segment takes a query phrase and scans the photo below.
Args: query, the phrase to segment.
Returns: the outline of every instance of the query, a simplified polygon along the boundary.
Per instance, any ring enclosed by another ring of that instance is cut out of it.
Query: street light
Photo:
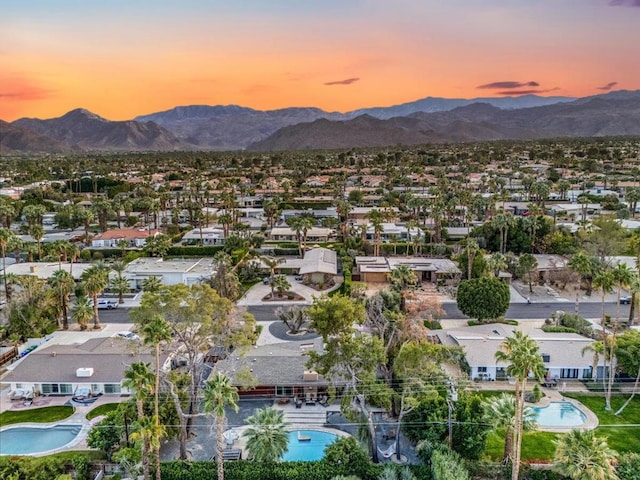
[[[452,417],[453,412],[454,404],[458,399],[458,395],[452,382],[449,394],[447,398],[448,412],[448,443],[450,450],[452,447],[452,438],[453,432],[452,428],[453,424]]]

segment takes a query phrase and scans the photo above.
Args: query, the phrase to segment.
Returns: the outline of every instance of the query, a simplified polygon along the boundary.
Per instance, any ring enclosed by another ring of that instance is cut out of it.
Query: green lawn
[[[566,395],[579,401],[596,414],[599,420],[600,424],[596,431],[598,435],[604,436],[608,437],[608,442],[610,447],[619,452],[640,452],[640,413],[640,398],[636,397],[625,409],[618,417],[614,415],[615,411],[628,399],[628,395],[612,396],[611,401],[612,411],[604,411],[605,401],[603,396],[596,396],[572,394]]]
[[[524,434],[521,454],[522,460],[551,460],[555,451],[555,446],[553,442],[559,435],[555,433],[535,431],[537,432],[528,432]],[[488,435],[485,450],[485,454],[493,461],[498,462],[502,460],[504,449],[504,431],[492,432]]]
[[[99,416],[104,415],[118,408],[119,403],[107,403],[99,406],[93,409],[87,413],[86,418],[90,420]]]
[[[74,408],[70,406],[53,406],[49,407],[45,407],[25,410],[11,411],[7,411],[0,413],[0,426],[26,422],[45,423],[59,421],[71,416],[74,412]]]

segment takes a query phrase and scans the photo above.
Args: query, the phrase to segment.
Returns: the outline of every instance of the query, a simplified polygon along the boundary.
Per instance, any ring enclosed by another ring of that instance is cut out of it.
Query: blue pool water
[[[73,441],[81,431],[81,425],[56,425],[58,426],[40,428],[36,427],[20,427],[10,428],[0,431],[0,455],[5,455],[12,454],[16,455],[38,453],[56,449],[64,446]]]
[[[324,449],[339,437],[332,433],[315,430],[296,430],[289,433],[288,451],[282,457],[282,461],[315,461],[324,458]],[[301,436],[307,436],[311,439],[304,441],[298,440],[298,434]]]
[[[586,421],[586,416],[582,411],[569,402],[552,402],[546,407],[534,407],[533,410],[536,415],[536,420],[541,427],[575,427],[583,425]]]

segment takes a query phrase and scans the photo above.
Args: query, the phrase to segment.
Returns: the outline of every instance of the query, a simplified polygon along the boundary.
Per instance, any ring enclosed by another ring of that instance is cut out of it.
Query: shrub
[[[544,332],[553,333],[578,333],[578,331],[572,328],[562,326],[546,325],[541,328]]]
[[[431,460],[431,467],[433,478],[433,480],[470,480],[469,474],[459,456],[453,452],[442,449],[437,449],[432,453]]]

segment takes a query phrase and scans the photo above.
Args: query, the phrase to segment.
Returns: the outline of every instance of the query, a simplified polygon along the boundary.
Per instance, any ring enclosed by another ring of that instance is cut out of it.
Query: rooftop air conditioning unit
[[[94,374],[94,369],[92,368],[78,368],[76,371],[76,376],[79,377],[90,377]]]

